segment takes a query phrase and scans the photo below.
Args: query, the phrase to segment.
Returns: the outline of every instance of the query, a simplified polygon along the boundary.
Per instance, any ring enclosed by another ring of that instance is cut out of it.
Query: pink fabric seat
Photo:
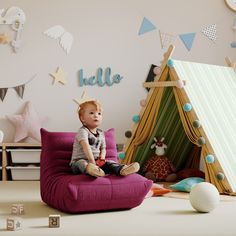
[[[42,200],[50,206],[64,212],[73,213],[91,212],[98,211],[121,209],[128,209],[136,207],[141,204],[152,185],[152,181],[149,180],[138,174],[133,174],[123,177],[124,176],[107,175],[104,177],[95,178],[87,175],[74,175],[71,170],[69,164],[71,157],[73,141],[76,133],[70,132],[49,132],[44,129],[41,129],[42,150],[41,154],[40,173],[40,188]],[[105,132],[107,148],[107,159],[117,160],[117,154],[113,128]]]

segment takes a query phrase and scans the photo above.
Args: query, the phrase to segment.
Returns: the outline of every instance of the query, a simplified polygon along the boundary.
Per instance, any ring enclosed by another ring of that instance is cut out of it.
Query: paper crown
[[[77,99],[74,99],[74,100],[78,105],[82,105],[80,104],[90,101],[96,101],[96,99],[91,98],[87,95],[85,91],[82,93],[82,94],[81,98]]]

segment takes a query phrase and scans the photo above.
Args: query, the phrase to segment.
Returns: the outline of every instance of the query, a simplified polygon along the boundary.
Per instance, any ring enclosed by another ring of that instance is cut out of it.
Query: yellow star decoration
[[[7,44],[11,41],[8,35],[4,33],[2,34],[0,34],[0,44]]]
[[[61,67],[58,67],[56,72],[54,73],[50,73],[50,74],[54,79],[53,84],[55,84],[55,82],[59,82],[63,84],[63,86],[66,82],[65,78],[65,74]]]

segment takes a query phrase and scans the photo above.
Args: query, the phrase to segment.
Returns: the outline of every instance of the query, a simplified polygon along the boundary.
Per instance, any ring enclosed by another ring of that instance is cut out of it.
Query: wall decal
[[[46,121],[46,117],[40,117],[34,108],[32,103],[28,100],[25,104],[22,114],[14,115],[8,115],[6,116],[9,121],[15,126],[15,133],[14,142],[18,142],[28,137],[32,138],[40,142],[41,139],[40,134],[40,128],[42,128],[42,124]]]
[[[7,44],[11,41],[9,36],[5,33],[1,33],[3,34],[0,34],[0,44]]]
[[[0,24],[5,25],[10,25],[12,29],[16,32],[16,37],[11,42],[11,46],[13,47],[13,51],[16,53],[17,53],[21,45],[21,41],[20,38],[23,28],[23,26],[26,20],[25,14],[22,9],[21,9],[17,7],[11,7],[6,10],[4,9],[0,9]]]
[[[206,37],[214,42],[216,42],[217,37],[216,34],[217,31],[216,26],[217,28],[216,24],[212,24],[212,25],[206,27],[201,31]]]
[[[192,46],[196,33],[189,33],[187,34],[183,34],[179,35],[180,39],[181,39],[185,46],[188,50],[189,51],[191,50]]]
[[[176,37],[177,36],[168,33],[162,32],[159,30],[160,39],[161,41],[161,45],[162,49],[164,49],[168,47],[172,44]]]
[[[106,85],[109,86],[111,86],[116,83],[120,83],[121,79],[123,79],[123,78],[120,74],[116,74],[112,76],[111,75],[111,69],[112,68],[108,67],[103,71],[102,67],[97,69],[97,74],[93,76],[86,78],[84,76],[83,69],[80,69],[79,72],[79,86],[83,86],[88,85],[92,86],[97,84],[98,86],[102,87]]]
[[[64,72],[62,68],[60,67],[58,67],[55,73],[50,73],[50,75],[54,78],[53,83],[54,84],[56,83],[54,82],[59,82],[64,85],[66,82],[65,76],[66,77]]]
[[[152,31],[156,29],[156,26],[152,23],[145,17],[144,17],[141,25],[139,31],[138,35],[141,35],[148,32]]]
[[[26,82],[26,83],[10,87],[6,87],[0,88],[0,98],[3,103],[3,101],[7,93],[8,89],[12,88],[13,89],[15,90],[18,96],[22,99],[23,99],[24,92],[25,86],[25,85],[33,80],[36,76],[36,73],[33,77],[32,75],[32,78]]]
[[[59,39],[59,43],[66,53],[69,54],[70,51],[72,46],[73,41],[73,37],[71,33],[65,31],[65,30],[61,25],[57,25],[55,26],[54,26],[45,31],[44,34],[53,39]]]

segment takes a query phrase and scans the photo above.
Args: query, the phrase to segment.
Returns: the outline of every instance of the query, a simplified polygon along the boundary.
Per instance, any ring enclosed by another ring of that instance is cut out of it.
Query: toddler
[[[83,102],[79,105],[79,109],[78,113],[82,126],[79,130],[75,138],[73,145],[73,149],[72,156],[70,164],[74,174],[84,173],[96,177],[101,177],[107,174],[113,174],[125,176],[134,173],[138,171],[140,167],[139,163],[135,162],[129,165],[125,165],[117,163],[111,160],[105,160],[106,152],[106,147],[105,138],[104,134],[102,130],[98,128],[102,121],[102,108],[100,104],[95,100],[91,100]],[[103,163],[101,164],[95,164],[97,163]]]

